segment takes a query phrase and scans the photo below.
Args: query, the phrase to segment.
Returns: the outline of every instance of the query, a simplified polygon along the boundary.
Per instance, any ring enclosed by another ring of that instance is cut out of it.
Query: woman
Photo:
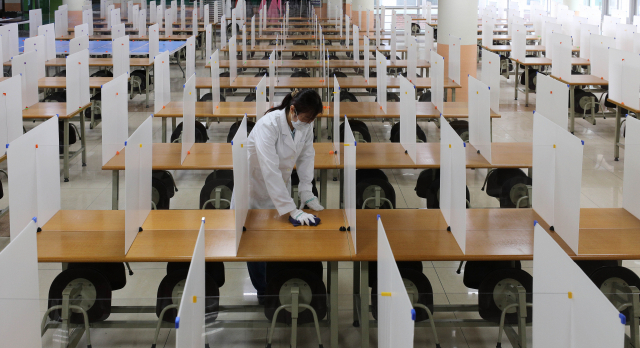
[[[313,145],[313,122],[323,109],[322,100],[315,90],[296,90],[285,97],[280,106],[269,109],[255,125],[248,138],[247,145],[250,181],[249,188],[249,209],[277,209],[279,216],[287,214],[302,225],[310,225],[316,217],[301,210],[305,205],[318,212],[324,209],[312,192],[312,180],[314,176],[314,161],[315,153]],[[266,289],[266,264],[262,262],[247,262],[251,280],[257,291],[260,303]],[[299,180],[298,190],[301,203],[299,209],[290,195],[291,175],[295,164]]]

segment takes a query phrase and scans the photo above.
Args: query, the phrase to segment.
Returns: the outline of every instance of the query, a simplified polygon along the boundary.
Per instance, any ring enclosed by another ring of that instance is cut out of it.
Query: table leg
[[[146,86],[146,108],[150,107],[149,106],[149,92],[150,86],[149,79],[150,71],[150,66],[146,66],[145,68]]]
[[[167,126],[166,117],[163,117],[161,118],[162,122],[162,143],[166,143],[166,138]]]
[[[321,204],[325,207],[327,207],[327,196],[328,174],[328,169],[321,169],[320,172],[320,200]]]
[[[119,170],[113,170],[112,173],[112,210],[118,210],[119,192]]]
[[[338,347],[338,325],[339,321],[338,318],[339,314],[338,307],[339,298],[338,281],[338,261],[327,262],[329,267],[330,286],[330,332],[331,340],[330,347]]]
[[[454,88],[450,89],[452,90],[452,102],[455,102],[456,96],[456,89]]]
[[[342,209],[343,209],[343,203],[344,181],[344,169],[340,169],[340,183],[339,188],[340,186],[339,193],[339,208]]]
[[[524,69],[525,79],[525,106],[528,107],[529,105],[528,101],[529,99],[529,88],[528,84],[529,80],[529,71],[527,67],[525,65]],[[516,82],[517,80],[517,75],[516,77]]]
[[[574,134],[574,130],[575,112],[575,100],[574,102],[575,86],[571,84],[570,89],[570,108],[569,112],[570,116],[570,130],[571,134]]]
[[[172,117],[172,135],[174,131],[175,131],[176,127],[177,120],[176,117]]]
[[[619,148],[620,136],[621,116],[620,107],[616,105],[616,124],[615,133],[614,160],[617,161],[619,160]]]
[[[363,260],[360,264],[360,316],[361,338],[361,348],[369,348],[369,296],[368,277],[369,279],[368,270],[368,262]]]
[[[86,144],[85,127],[84,110],[79,113],[80,123],[81,142],[82,152],[81,157],[82,155],[82,166],[85,167],[87,162],[86,157]]]
[[[514,86],[514,91],[515,95],[514,100],[518,100],[518,81],[517,79],[519,67],[519,64],[516,60],[515,63],[515,77],[516,75]],[[508,65],[507,67],[507,75],[508,73]]]
[[[359,273],[360,266],[360,262],[354,260],[352,269],[353,273],[353,294],[354,292],[353,300],[353,327],[360,327],[358,314],[360,287],[360,271]]]
[[[63,133],[63,168],[64,182],[69,182],[69,119],[65,118],[63,122],[63,128],[64,126]]]

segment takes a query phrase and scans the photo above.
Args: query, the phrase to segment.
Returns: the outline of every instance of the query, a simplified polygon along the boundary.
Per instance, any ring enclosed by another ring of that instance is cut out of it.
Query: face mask
[[[296,131],[304,131],[310,127],[311,125],[310,123],[306,123],[299,120],[295,121],[292,121],[292,125]],[[298,114],[296,111],[296,116],[297,118]]]

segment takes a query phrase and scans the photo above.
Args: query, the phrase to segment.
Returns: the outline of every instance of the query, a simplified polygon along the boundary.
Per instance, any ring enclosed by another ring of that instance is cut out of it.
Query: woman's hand
[[[324,208],[319,202],[318,198],[310,191],[304,191],[299,193],[301,201],[300,208],[302,210],[305,205],[307,206],[315,211],[320,211],[324,210]]]

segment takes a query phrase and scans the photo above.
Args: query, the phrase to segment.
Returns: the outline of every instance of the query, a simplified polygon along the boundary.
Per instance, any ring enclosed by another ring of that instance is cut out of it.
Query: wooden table
[[[621,108],[626,109],[631,112],[632,112],[636,115],[640,115],[640,110],[634,109],[620,102],[615,101],[611,99],[607,100],[611,102],[616,105],[616,124],[614,144],[614,157],[615,161],[619,161],[619,151],[620,147],[624,147],[624,145],[620,143],[621,113]]]
[[[277,64],[279,68],[299,68],[312,69],[314,76],[317,71],[323,68],[320,60],[281,60],[277,59]],[[351,68],[365,69],[364,61],[361,60],[357,62],[351,59],[349,60],[330,60],[329,64],[332,69]],[[237,60],[237,68],[250,68],[265,69],[269,68],[269,60],[248,60],[244,62]],[[395,64],[389,60],[386,60],[387,69],[407,68],[408,62],[407,60],[397,60]],[[422,59],[418,59],[417,62],[416,67],[421,70],[430,68],[430,63]],[[229,68],[230,64],[229,60],[219,60],[219,68]],[[369,60],[369,68],[377,68],[377,62],[374,60]],[[205,66],[205,68],[210,69],[210,61]],[[418,75],[427,76],[420,71]]]
[[[569,101],[570,131],[573,135],[574,131],[575,119],[575,102],[574,98],[576,86],[588,86],[592,85],[603,86],[608,86],[608,81],[596,76],[592,75],[571,75],[568,77],[562,77],[562,78],[551,75],[548,75],[553,78],[565,84],[569,85],[570,89]],[[594,111],[592,106],[592,111],[591,115],[595,117]]]
[[[233,162],[231,144],[225,143],[195,143],[185,161],[181,164],[181,153],[182,143],[153,143],[152,170],[233,170]],[[333,153],[329,153],[334,149],[332,143],[314,143],[315,155],[314,168],[320,172],[320,203],[327,204],[327,193],[328,169],[337,169]],[[125,169],[125,148],[105,164],[102,169],[112,171],[112,209],[117,210],[119,199],[119,171]]]
[[[489,45],[491,46],[482,45],[482,48],[486,49],[491,52],[498,53],[511,52],[511,45]],[[526,52],[542,52],[546,51],[546,47],[543,45],[526,45]],[[579,52],[580,50],[578,46],[573,46],[572,52]]]
[[[24,119],[46,120],[52,117],[57,117],[63,121],[63,172],[64,182],[69,182],[69,161],[80,153],[82,154],[82,167],[86,166],[86,140],[85,133],[84,110],[90,107],[91,103],[84,105],[73,112],[67,115],[66,103],[54,102],[39,102],[23,110],[22,114]],[[81,146],[79,151],[69,152],[69,121],[76,116],[80,118],[80,133]]]
[[[511,41],[512,37],[509,35],[493,35],[492,40],[501,41]],[[538,41],[542,39],[538,35],[534,35],[527,35],[526,37],[526,41]],[[482,35],[478,35],[477,38],[478,41],[481,42],[483,38],[482,39]]]
[[[190,35],[172,35],[168,36],[164,35],[159,35],[159,41],[185,41],[192,36]],[[112,41],[112,35],[92,35],[88,37],[90,41]],[[130,41],[149,41],[149,35],[140,36],[142,35],[129,35]],[[58,36],[57,35],[56,40],[70,40],[75,38],[75,35],[71,29],[70,31],[70,35]],[[111,33],[110,28],[107,32]],[[137,31],[136,29],[131,31]]]
[[[529,87],[528,83],[529,79],[529,67],[536,66],[552,66],[552,59],[545,57],[533,57],[525,58],[525,62],[516,60],[511,57],[509,59],[515,63],[515,69],[516,83],[514,84],[515,96],[515,100],[519,99],[518,98],[518,76],[519,66],[522,65],[524,66],[525,80],[525,106],[529,107]],[[572,57],[571,60],[571,66],[590,66],[590,61],[584,58]]]
[[[282,52],[316,52],[320,50],[317,45],[287,45],[283,47],[278,46],[278,50]],[[259,44],[252,48],[250,45],[247,45],[247,52],[271,52],[276,49],[276,45],[269,45]],[[345,45],[328,45],[324,47],[330,52],[353,52],[353,46],[346,47]],[[377,47],[375,45],[375,38],[369,48],[370,52],[375,53],[376,50],[382,52],[391,52],[391,46],[387,45],[381,45]],[[403,45],[399,45],[395,48],[397,52],[404,53],[408,50]],[[229,47],[220,48],[221,51],[228,55]],[[360,44],[359,50],[364,53],[364,46]]]

